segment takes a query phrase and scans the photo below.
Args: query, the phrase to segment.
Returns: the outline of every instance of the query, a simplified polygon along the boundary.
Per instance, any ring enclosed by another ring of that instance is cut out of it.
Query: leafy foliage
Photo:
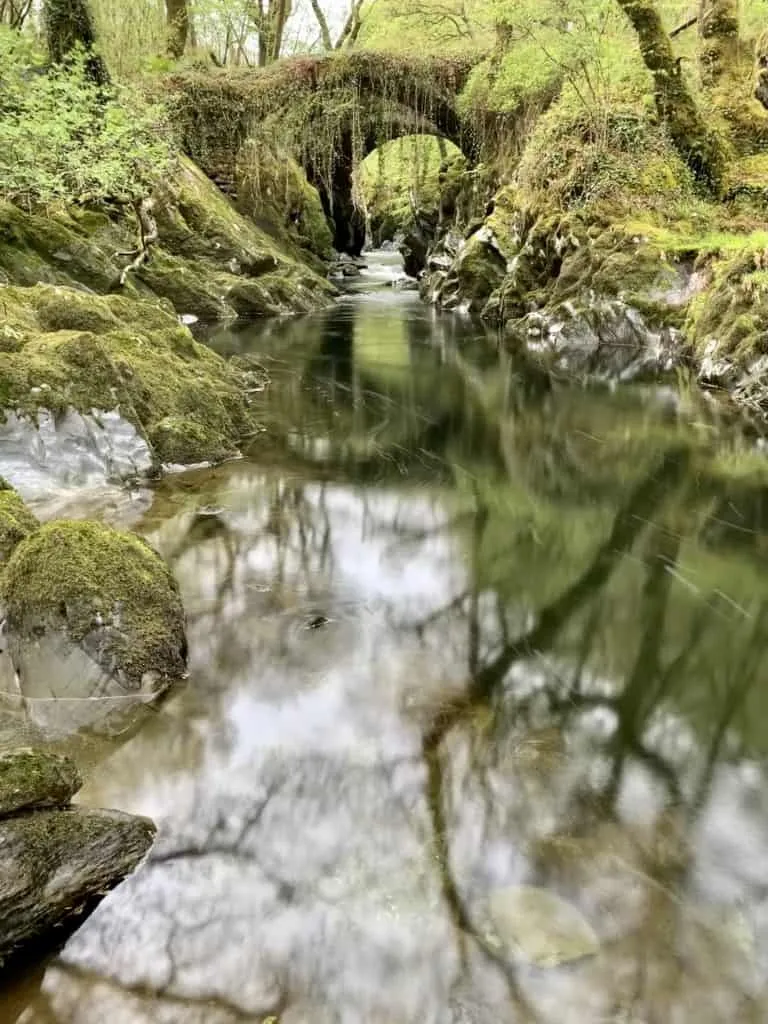
[[[0,197],[29,204],[59,201],[130,200],[146,193],[150,181],[168,164],[170,153],[162,107],[146,102],[137,91],[124,88],[103,91],[87,73],[87,53],[77,48],[64,64],[47,69],[28,38],[0,27]]]

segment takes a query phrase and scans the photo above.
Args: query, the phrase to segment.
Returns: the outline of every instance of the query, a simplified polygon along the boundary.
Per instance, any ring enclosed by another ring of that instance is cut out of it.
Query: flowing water
[[[378,256],[333,310],[309,318],[219,329],[206,339],[222,353],[243,355],[262,368],[263,429],[242,462],[167,478],[155,491],[104,504],[84,495],[81,512],[133,523],[170,560],[182,588],[189,619],[190,679],[156,710],[138,709],[132,723],[94,720],[68,743],[90,771],[80,802],[151,815],[160,828],[149,862],[104,901],[58,955],[0,996],[0,1018],[31,1024],[227,1024],[243,1020],[278,1024],[714,1024],[768,1020],[768,462],[758,437],[723,406],[682,387],[600,388],[549,376],[519,355],[497,354],[495,336],[471,320],[436,313],[397,287],[395,258]],[[43,716],[73,727],[63,705],[48,702]]]

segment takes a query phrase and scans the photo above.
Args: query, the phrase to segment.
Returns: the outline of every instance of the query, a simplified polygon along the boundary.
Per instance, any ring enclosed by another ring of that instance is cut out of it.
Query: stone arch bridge
[[[405,56],[361,51],[349,53],[284,59],[264,69],[205,69],[174,74],[168,80],[173,100],[174,112],[186,151],[225,192],[236,195],[238,155],[247,141],[261,139],[293,154],[319,192],[326,212],[334,228],[334,244],[339,251],[357,254],[363,245],[364,225],[353,201],[353,173],[357,163],[384,141],[410,134],[432,134],[452,141],[472,160],[477,156],[478,142],[472,130],[462,121],[456,101],[479,57],[455,59]]]

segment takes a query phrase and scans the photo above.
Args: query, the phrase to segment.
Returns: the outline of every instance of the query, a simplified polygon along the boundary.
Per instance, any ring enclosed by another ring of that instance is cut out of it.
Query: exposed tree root
[[[138,239],[138,248],[123,252],[116,252],[114,256],[132,257],[132,261],[122,270],[119,280],[120,287],[124,287],[129,273],[134,272],[149,261],[151,246],[158,241],[159,234],[156,220],[153,213],[154,201],[148,196],[137,202],[135,207],[139,226]]]

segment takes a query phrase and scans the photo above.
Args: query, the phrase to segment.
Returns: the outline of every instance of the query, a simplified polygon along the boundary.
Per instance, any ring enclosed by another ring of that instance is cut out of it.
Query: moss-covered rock
[[[154,209],[160,235],[148,263],[132,274],[122,291],[125,296],[168,299],[177,313],[194,314],[205,319],[232,318],[239,312],[226,297],[236,286],[253,279],[263,282],[261,307],[253,300],[250,313],[261,314],[301,312],[327,304],[332,290],[322,275],[306,263],[299,248],[282,245],[241,213],[193,163],[182,157],[170,177],[157,190]],[[78,286],[103,294],[119,289],[120,272],[129,259],[118,254],[134,249],[136,229],[132,212],[125,210],[107,212],[59,208],[42,213],[28,212],[7,203],[0,203],[0,283],[32,286],[39,283]],[[92,325],[70,323],[71,329],[93,330]],[[54,318],[47,329],[58,329],[63,326]]]
[[[506,261],[498,246],[494,235],[487,228],[483,228],[471,237],[462,247],[443,287],[443,294],[449,293],[455,286],[455,293],[449,305],[459,305],[471,312],[478,312],[482,310],[491,295],[502,283],[506,270]]]
[[[44,941],[53,928],[61,929],[88,909],[138,865],[151,846],[156,830],[151,820],[110,811],[71,808],[64,810],[41,811],[0,822],[0,969],[29,943]]]
[[[763,383],[754,380],[748,387],[752,395],[764,388],[767,367],[763,365],[768,354],[768,252],[762,248],[757,249],[747,246],[740,252],[712,263],[709,268],[710,283],[708,288],[690,304],[686,325],[686,331],[705,379],[733,385],[745,384],[744,377],[756,372]],[[765,404],[764,394],[759,404]]]
[[[641,105],[619,104],[599,113],[588,110],[566,93],[539,121],[525,149],[516,173],[516,182],[527,203],[565,210],[598,204],[609,205],[613,210],[636,209],[668,211],[673,204],[688,201],[694,194],[694,182],[691,174],[675,150],[666,132],[649,110]]]
[[[263,140],[248,139],[237,156],[236,175],[237,209],[261,229],[282,244],[305,249],[321,259],[331,259],[333,238],[318,192],[308,181],[302,169],[291,155],[277,150]]]
[[[9,560],[0,585],[0,592],[6,612],[9,652],[24,686],[26,668],[32,656],[32,647],[51,635],[58,635],[80,648],[111,679],[115,678],[126,691],[158,692],[183,675],[187,663],[183,608],[175,580],[162,559],[139,537],[90,521],[57,521],[45,525],[19,545]]]
[[[6,563],[11,554],[18,544],[37,529],[39,524],[34,515],[29,511],[20,497],[14,490],[7,486],[0,488],[0,567]]]
[[[236,452],[239,440],[254,431],[256,414],[246,399],[247,377],[209,349],[197,342],[165,303],[111,295],[102,297],[70,288],[39,285],[33,288],[2,288],[0,293],[6,314],[4,329],[17,342],[12,350],[0,350],[0,408],[30,415],[44,408],[56,413],[72,407],[81,412],[116,409],[152,443],[159,462],[187,463],[220,460]],[[166,449],[167,432],[157,426],[170,417],[174,422],[173,443]]]
[[[76,765],[69,758],[49,751],[22,748],[0,754],[0,818],[19,811],[35,808],[67,805],[72,797],[81,787],[82,779]]]

